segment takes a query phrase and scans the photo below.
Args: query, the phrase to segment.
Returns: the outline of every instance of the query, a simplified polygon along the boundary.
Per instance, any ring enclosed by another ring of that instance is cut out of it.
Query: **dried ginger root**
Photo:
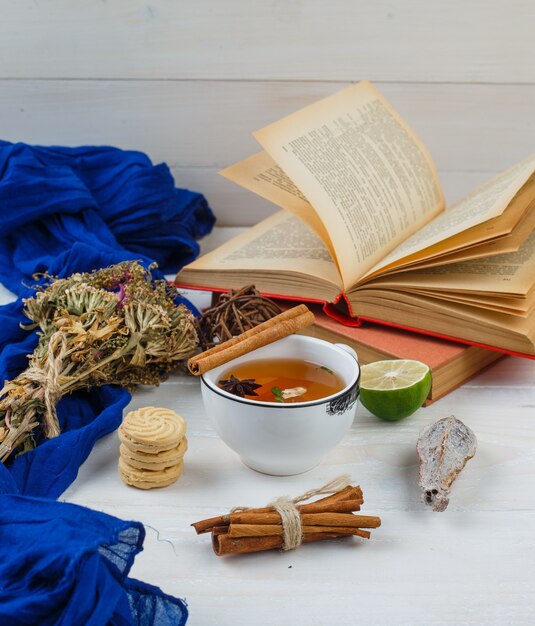
[[[417,452],[420,459],[419,484],[422,491],[422,501],[436,512],[444,511],[448,507],[450,489],[452,484],[469,459],[473,457],[476,451],[477,443],[476,437],[472,430],[454,416],[441,419],[424,429],[419,436],[417,444]]]

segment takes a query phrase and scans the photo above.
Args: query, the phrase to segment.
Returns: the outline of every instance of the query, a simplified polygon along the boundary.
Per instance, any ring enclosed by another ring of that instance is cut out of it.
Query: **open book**
[[[535,155],[504,172],[447,209],[432,159],[420,141],[387,101],[369,82],[360,82],[253,133],[265,150],[223,170],[220,174],[284,208],[212,252],[191,263],[177,276],[177,284],[214,290],[236,288],[252,282],[263,293],[330,303],[325,311],[342,319],[345,312],[355,325],[367,319],[535,357]]]

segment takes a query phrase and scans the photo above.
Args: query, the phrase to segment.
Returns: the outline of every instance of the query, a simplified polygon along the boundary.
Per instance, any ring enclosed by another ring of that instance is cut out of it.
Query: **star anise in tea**
[[[251,396],[258,396],[258,394],[254,391],[262,386],[262,385],[255,382],[255,379],[239,379],[231,374],[229,378],[224,380],[220,380],[218,384],[220,388],[232,394],[240,397]]]

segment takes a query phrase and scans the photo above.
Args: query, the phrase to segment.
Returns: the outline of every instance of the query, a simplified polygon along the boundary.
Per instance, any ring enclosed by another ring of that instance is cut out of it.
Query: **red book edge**
[[[318,299],[290,296],[261,292],[263,296],[283,300],[321,304],[322,308],[326,315],[346,326],[357,327],[361,326],[363,322],[382,325],[442,339],[468,345],[487,349],[509,355],[535,360],[535,355],[528,354],[514,351],[464,339],[450,335],[428,331],[383,320],[355,315],[345,293],[341,292],[332,303]],[[170,283],[178,288],[221,293],[230,291],[230,289],[193,286],[174,281]],[[348,308],[349,316],[335,306],[341,302]]]

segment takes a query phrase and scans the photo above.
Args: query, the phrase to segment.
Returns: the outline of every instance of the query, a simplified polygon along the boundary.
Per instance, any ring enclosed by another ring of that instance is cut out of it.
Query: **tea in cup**
[[[244,464],[257,471],[273,475],[291,475],[308,471],[317,465],[326,453],[338,444],[351,425],[355,416],[359,387],[360,370],[356,354],[350,347],[300,335],[291,335],[208,371],[201,378],[202,395],[206,412],[215,430],[227,445],[239,454]]]

